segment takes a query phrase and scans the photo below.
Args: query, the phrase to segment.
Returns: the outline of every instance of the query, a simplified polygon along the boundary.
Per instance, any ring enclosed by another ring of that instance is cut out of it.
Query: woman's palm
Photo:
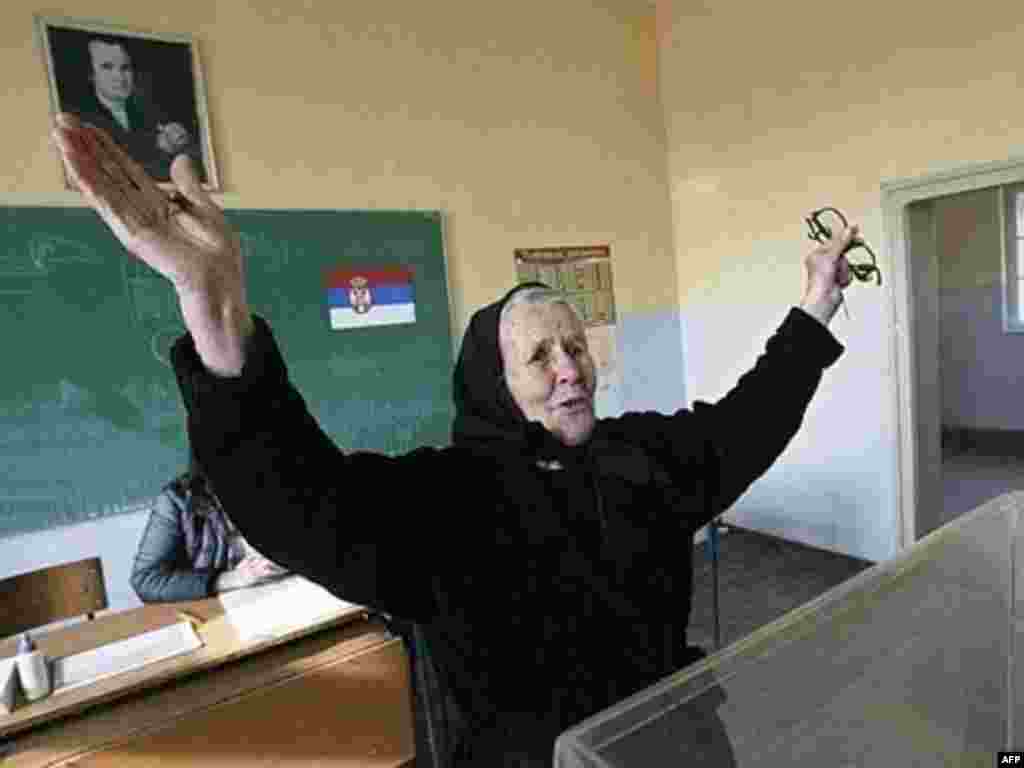
[[[222,212],[202,187],[187,155],[178,156],[172,165],[171,174],[176,190],[170,197],[119,147],[102,130],[80,122],[72,116],[61,115],[53,135],[70,178],[128,251],[168,279],[180,291],[216,288],[228,292],[241,289],[243,280],[241,252],[237,235],[227,223]]]

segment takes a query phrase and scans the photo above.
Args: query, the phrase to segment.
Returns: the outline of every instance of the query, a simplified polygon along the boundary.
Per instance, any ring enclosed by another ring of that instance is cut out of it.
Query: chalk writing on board
[[[73,382],[62,378],[59,383],[59,405],[62,410],[78,409],[83,408],[88,399],[88,392]]]
[[[34,293],[37,286],[41,282],[35,275],[23,274],[0,274],[0,296],[28,296]]]
[[[6,251],[0,253],[0,277],[44,277],[53,271],[52,266],[56,264],[75,264],[98,265],[103,264],[103,258],[89,246],[78,241],[54,235],[39,235],[30,240],[26,249],[20,249],[16,246],[9,246]]]
[[[19,251],[15,246],[9,246],[6,252],[0,253],[0,277],[21,277],[44,276],[48,272],[32,259],[31,249],[26,253]]]
[[[153,333],[150,340],[150,347],[154,356],[160,363],[169,368],[173,367],[170,358],[170,350],[175,342],[185,331],[184,325],[175,325],[162,328]]]
[[[263,237],[257,234],[256,235],[245,232],[239,232],[239,239],[242,253],[246,263],[252,258],[258,247],[259,243],[263,241]]]
[[[170,321],[177,321],[180,315],[174,291],[166,280],[159,276],[137,275],[126,277],[126,284],[131,302],[136,326],[145,328],[154,324],[162,325]]]
[[[163,405],[170,402],[178,402],[178,392],[176,384],[172,386],[173,379],[169,379],[167,382],[156,379],[152,379],[148,382],[150,397],[157,403]]]
[[[50,266],[54,264],[76,264],[99,265],[103,264],[103,257],[87,244],[59,236],[49,235],[33,239],[30,244],[33,264],[40,270],[47,272],[51,271]]]

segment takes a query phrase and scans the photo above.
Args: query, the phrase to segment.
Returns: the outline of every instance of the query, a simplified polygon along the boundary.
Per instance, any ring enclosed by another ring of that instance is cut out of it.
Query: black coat
[[[177,342],[171,355],[188,412],[191,443],[227,508],[275,512],[241,513],[233,520],[249,541],[272,559],[349,600],[421,625],[437,665],[463,711],[481,765],[512,742],[549,761],[555,738],[563,730],[694,660],[685,638],[691,601],[693,533],[727,508],[773,463],[795,434],[823,372],[843,350],[825,326],[797,308],[792,309],[753,369],[720,401],[666,415],[650,412],[599,420],[592,438],[583,449],[565,449],[538,424],[526,424],[501,379],[496,327],[502,301],[476,313],[466,334],[455,375],[456,420],[451,448],[420,449],[399,457],[343,452],[319,428],[292,384],[268,325],[257,316],[241,377],[223,379],[206,372],[188,335]],[[537,460],[558,459],[564,470],[545,469]]]

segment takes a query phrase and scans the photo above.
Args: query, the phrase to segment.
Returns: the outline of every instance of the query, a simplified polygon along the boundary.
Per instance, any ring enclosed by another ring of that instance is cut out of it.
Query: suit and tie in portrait
[[[55,110],[74,113],[83,121],[101,128],[158,182],[170,183],[170,164],[179,153],[190,155],[202,182],[212,191],[220,188],[209,143],[201,75],[193,42],[184,36],[162,38],[138,33],[114,33],[94,25],[44,19],[39,19],[51,75],[51,93]]]

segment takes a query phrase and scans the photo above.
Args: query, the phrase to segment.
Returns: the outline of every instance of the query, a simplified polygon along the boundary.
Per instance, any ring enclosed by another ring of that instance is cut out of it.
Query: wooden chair
[[[450,768],[456,759],[459,743],[465,734],[466,721],[432,656],[421,625],[375,611],[370,611],[370,617],[384,622],[392,632],[403,640],[409,658],[415,757],[413,763],[402,768]]]
[[[108,608],[108,599],[100,557],[94,557],[21,574],[0,580],[0,638],[59,621],[85,615],[91,620],[95,612]]]

